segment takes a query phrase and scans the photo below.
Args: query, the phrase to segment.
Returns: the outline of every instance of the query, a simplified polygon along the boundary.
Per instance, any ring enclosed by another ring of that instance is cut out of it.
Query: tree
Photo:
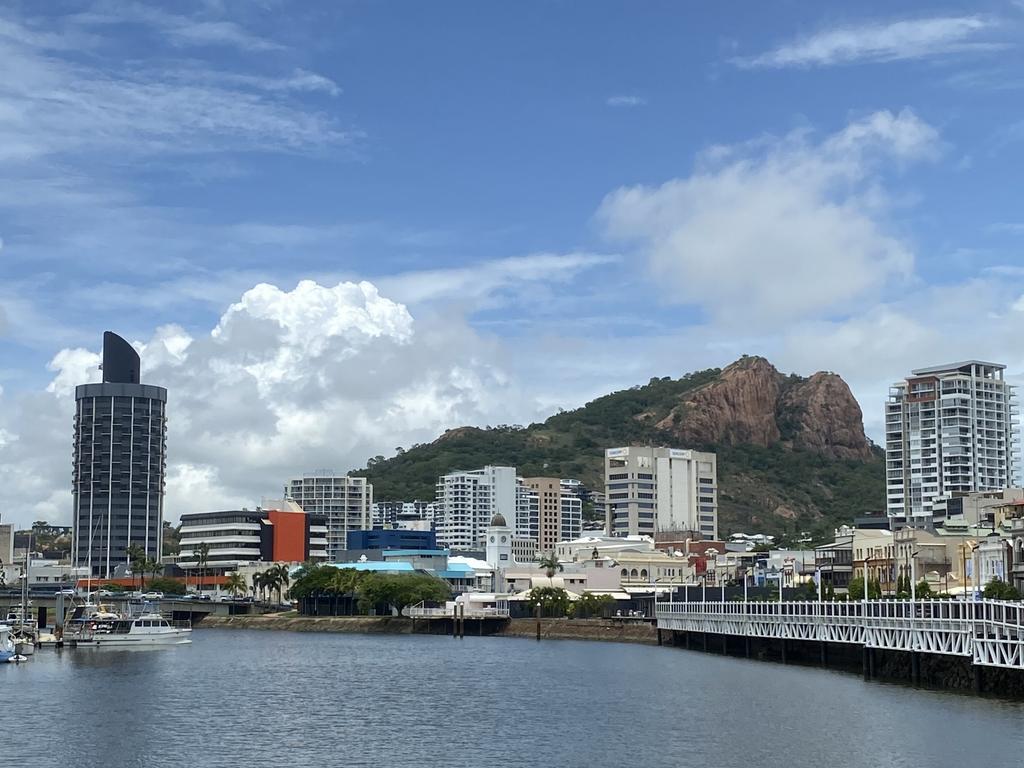
[[[167,577],[158,577],[150,580],[149,585],[149,590],[161,592],[170,595],[181,595],[185,593],[185,585],[176,579]]]
[[[272,596],[275,589],[279,589],[281,583],[280,576],[276,568],[271,567],[261,573],[260,586],[261,599],[264,599],[264,589],[267,594]]]
[[[283,601],[283,589],[289,585],[290,581],[290,574],[288,566],[282,563],[278,563],[268,570],[273,574],[274,586],[278,593],[278,602]]]
[[[539,560],[538,567],[545,571],[545,573],[549,580],[549,586],[553,586],[552,580],[555,573],[565,570],[562,564],[553,552],[549,552],[546,556],[544,556]]]
[[[585,593],[580,598],[573,606],[573,613],[576,617],[583,618],[599,617],[604,615],[611,606],[616,602],[610,595],[598,595],[590,593]]]
[[[864,581],[862,576],[857,576],[851,579],[848,590],[850,600],[862,600],[864,597]],[[881,595],[881,589],[878,580],[874,579],[870,579],[868,583],[868,599],[880,599]]]
[[[244,576],[236,570],[227,576],[223,585],[234,597],[240,592],[244,593],[247,589],[247,582]]]
[[[439,603],[448,600],[451,594],[450,588],[446,582],[435,577],[423,574],[389,574],[367,573],[358,585],[359,603],[361,610],[367,611],[379,605],[385,605],[396,610],[400,613],[405,607],[422,602],[432,602]]]
[[[146,556],[145,550],[139,544],[132,544],[127,547],[126,552],[129,565],[132,571],[133,579],[137,572],[140,578],[140,584],[139,589],[142,590],[144,579],[144,573],[142,566]]]
[[[196,559],[196,564],[200,571],[200,581],[197,587],[197,592],[202,592],[202,581],[205,574],[205,570],[209,557],[210,547],[207,542],[200,542],[195,548],[194,552]]]
[[[1015,601],[1021,599],[1021,595],[1018,589],[999,578],[992,578],[986,585],[983,591],[983,596],[987,599],[1006,600]]]
[[[549,587],[535,587],[527,594],[531,604],[539,606],[543,615],[551,617],[563,617],[570,610],[571,602],[568,593],[564,588]]]
[[[930,585],[923,577],[915,586],[915,595],[917,599],[927,599],[933,597],[934,593]]]

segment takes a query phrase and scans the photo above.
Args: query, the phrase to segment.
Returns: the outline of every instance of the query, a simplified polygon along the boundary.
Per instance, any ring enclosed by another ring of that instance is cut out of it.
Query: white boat
[[[0,663],[5,663],[10,661],[16,656],[14,646],[10,637],[10,628],[6,625],[0,623]]]
[[[144,613],[138,616],[106,622],[89,622],[74,639],[77,645],[94,645],[98,647],[160,645],[174,645],[191,643],[191,627],[189,622],[170,621],[157,613]]]

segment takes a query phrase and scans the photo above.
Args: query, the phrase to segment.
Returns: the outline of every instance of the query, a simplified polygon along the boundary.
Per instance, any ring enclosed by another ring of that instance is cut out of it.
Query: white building
[[[998,490],[1013,484],[1016,451],[1014,389],[1004,379],[1005,366],[973,360],[947,365],[916,369],[909,378],[892,386],[886,407],[887,510],[890,517],[906,517],[909,522],[932,523],[934,501],[941,497],[978,491]]]
[[[531,509],[537,506],[537,495],[526,488],[514,467],[487,466],[482,469],[449,473],[440,477],[436,485],[437,525],[437,545],[456,550],[479,550],[485,548],[485,535],[488,524],[495,515],[501,515],[507,522],[519,544],[519,552],[525,556],[527,548],[531,550],[530,559],[536,553],[536,538],[531,537]]]
[[[436,516],[436,504],[432,502],[416,500],[412,501],[382,501],[373,503],[372,524],[375,529],[433,530]]]
[[[716,454],[669,448],[639,447],[608,448],[605,452],[605,480],[607,515],[607,530],[612,536],[692,533],[706,539],[716,539],[718,532],[718,491]]]
[[[327,522],[327,556],[330,561],[337,562],[344,559],[342,553],[347,549],[347,533],[351,531],[372,529],[371,515],[373,503],[373,487],[362,477],[352,477],[328,471],[317,471],[289,481],[285,489],[285,496],[299,504],[308,514],[325,517]]]

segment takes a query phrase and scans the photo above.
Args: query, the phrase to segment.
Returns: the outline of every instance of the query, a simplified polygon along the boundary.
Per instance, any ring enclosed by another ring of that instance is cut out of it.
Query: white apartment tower
[[[486,530],[494,515],[502,515],[518,539],[530,538],[531,525],[531,509],[537,505],[537,496],[524,485],[522,478],[517,477],[515,467],[487,466],[478,470],[453,472],[439,477],[436,487],[437,539],[439,545],[458,550],[475,550],[484,548]]]
[[[913,370],[911,376],[891,387],[886,409],[887,512],[890,517],[906,517],[908,522],[931,523],[934,502],[939,498],[1002,489],[1013,484],[1017,446],[1015,434],[1016,410],[1013,387],[1004,380],[1004,365],[971,360],[952,364]]]
[[[320,470],[289,481],[285,489],[286,498],[297,502],[306,513],[326,518],[327,528],[327,553],[329,562],[337,562],[343,559],[343,554],[347,547],[347,532],[371,529],[371,519],[373,504],[373,486],[367,482],[366,478],[341,475],[329,470]]]
[[[659,447],[637,447],[608,448],[605,452],[605,478],[608,533],[614,536],[692,533],[706,539],[718,539],[718,502],[717,459],[714,453]]]

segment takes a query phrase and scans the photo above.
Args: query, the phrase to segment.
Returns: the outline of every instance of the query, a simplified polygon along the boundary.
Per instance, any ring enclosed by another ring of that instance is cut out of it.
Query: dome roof
[[[507,523],[504,517],[501,513],[496,513],[492,518],[490,522],[490,527],[507,527]]]

